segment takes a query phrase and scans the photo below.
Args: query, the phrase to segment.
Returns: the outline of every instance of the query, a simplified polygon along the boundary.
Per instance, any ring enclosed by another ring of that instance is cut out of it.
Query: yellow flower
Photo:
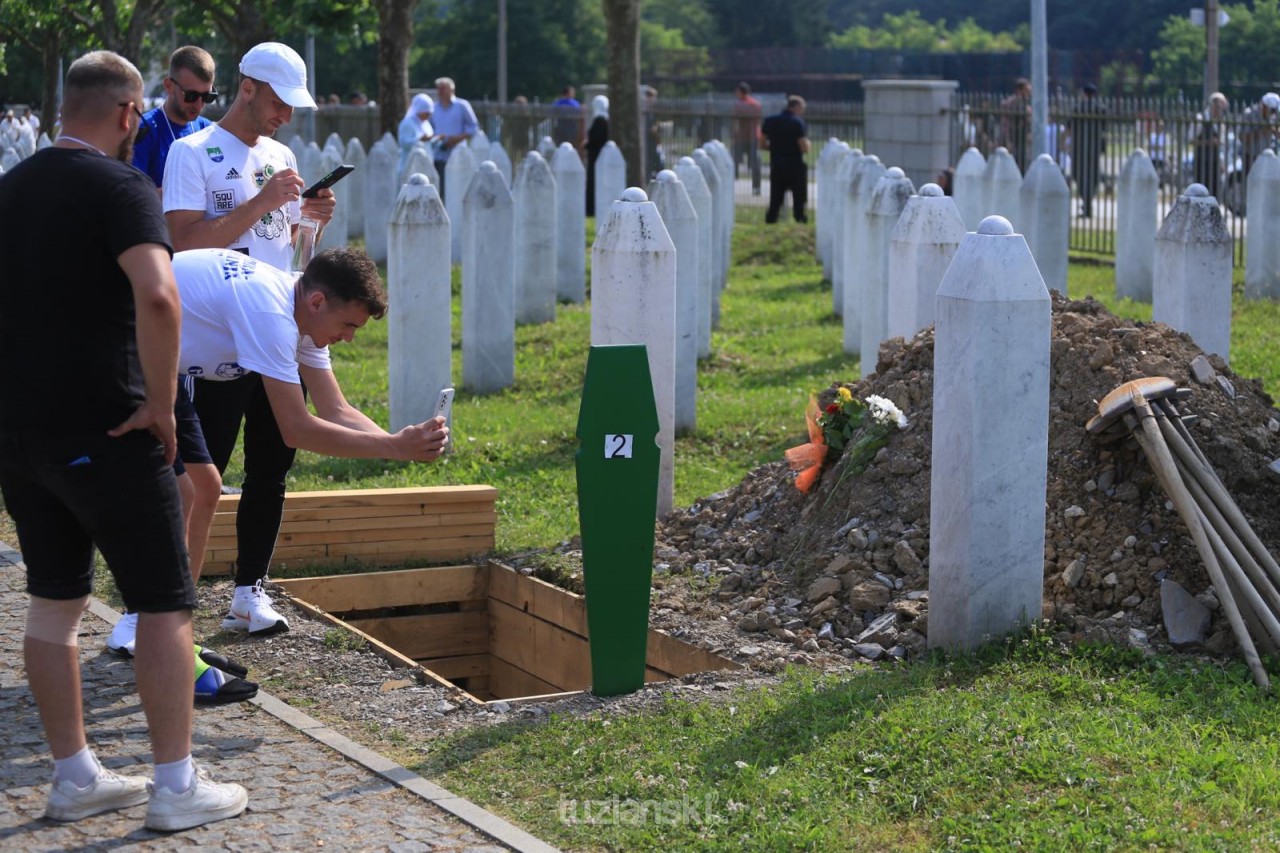
[[[852,400],[852,395],[848,388],[843,387],[837,388],[837,397],[842,402],[848,402]]]

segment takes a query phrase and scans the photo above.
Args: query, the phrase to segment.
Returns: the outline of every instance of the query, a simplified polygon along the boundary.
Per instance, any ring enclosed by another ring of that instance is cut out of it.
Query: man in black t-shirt
[[[16,525],[31,600],[24,643],[24,665],[56,766],[46,816],[65,821],[148,802],[146,826],[160,830],[182,829],[240,814],[248,799],[241,785],[212,783],[191,761],[192,693],[172,686],[193,683],[192,612],[196,599],[185,553],[181,508],[172,466],[175,452],[175,403],[180,305],[170,259],[169,238],[153,182],[128,164],[143,101],[143,79],[131,63],[110,51],[96,51],[72,63],[65,80],[61,135],[55,145],[34,154],[0,179],[0,255],[8,261],[0,289],[0,477],[5,504]],[[92,586],[94,546],[101,552],[127,606],[140,612],[135,672],[156,762],[153,782],[104,770],[88,746],[83,722],[77,634]]]
[[[807,199],[807,168],[804,158],[810,149],[806,125],[802,117],[805,109],[805,100],[797,95],[790,95],[785,110],[764,120],[762,128],[763,147],[771,152],[770,201],[766,217],[766,223],[776,223],[787,190],[792,194],[795,221],[803,223],[808,221],[805,210]]]

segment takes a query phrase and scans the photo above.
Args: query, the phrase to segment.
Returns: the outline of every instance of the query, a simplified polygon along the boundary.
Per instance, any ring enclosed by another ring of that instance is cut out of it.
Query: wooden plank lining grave
[[[590,689],[591,671],[584,598],[491,561],[481,564],[386,571],[363,574],[280,580],[278,584],[303,608],[366,639],[375,650],[397,666],[415,667],[431,682],[461,688],[475,702],[542,699]],[[646,682],[655,682],[694,673],[738,667],[734,662],[651,629],[648,636]]]
[[[293,562],[316,566],[385,565],[451,561],[488,553],[494,549],[497,489],[486,485],[450,486],[296,492],[286,494],[282,523],[272,560],[272,569]],[[232,574],[237,552],[235,522],[241,495],[223,495],[219,501],[205,554],[204,575]]]

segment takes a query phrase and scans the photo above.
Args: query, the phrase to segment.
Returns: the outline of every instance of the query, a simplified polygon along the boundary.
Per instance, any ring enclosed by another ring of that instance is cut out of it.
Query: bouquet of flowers
[[[855,399],[847,387],[837,388],[836,398],[820,413],[816,400],[811,397],[806,412],[810,443],[787,450],[785,455],[793,471],[797,472],[796,487],[807,494],[826,463],[837,461],[847,452],[850,457],[840,478],[863,471],[879,449],[884,446],[895,429],[906,429],[909,420],[890,400],[871,394],[863,401]]]

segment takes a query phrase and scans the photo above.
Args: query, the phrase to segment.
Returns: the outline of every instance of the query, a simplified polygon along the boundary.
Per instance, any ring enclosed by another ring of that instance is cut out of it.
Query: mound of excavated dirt
[[[912,420],[908,429],[896,432],[863,474],[839,480],[843,465],[830,465],[809,495],[793,487],[793,475],[781,461],[752,471],[738,486],[663,518],[658,525],[655,625],[764,665],[833,652],[854,660],[906,655],[927,645],[933,332],[930,328],[909,341],[894,339],[882,345],[876,373],[848,388],[860,399],[875,393],[892,400]],[[1159,324],[1124,322],[1095,301],[1054,300],[1053,314],[1044,598],[1044,616],[1064,638],[1109,640],[1162,647],[1166,639],[1158,593],[1161,579],[1175,580],[1215,611],[1207,650],[1230,653],[1236,645],[1190,537],[1133,440],[1104,445],[1083,429],[1103,395],[1124,382],[1145,376],[1166,376],[1193,392],[1179,410],[1198,416],[1191,433],[1272,554],[1280,543],[1280,484],[1266,477],[1266,466],[1280,454],[1280,416],[1258,381],[1237,377],[1219,357],[1206,359],[1186,335]],[[823,405],[834,396],[835,385],[819,398]]]

